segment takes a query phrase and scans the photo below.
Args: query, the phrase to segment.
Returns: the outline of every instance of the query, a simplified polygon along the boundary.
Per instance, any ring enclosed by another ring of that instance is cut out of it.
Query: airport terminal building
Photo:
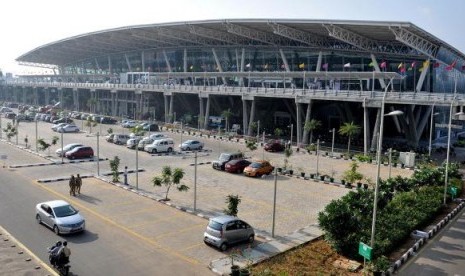
[[[229,123],[239,125],[245,134],[254,135],[258,132],[272,133],[276,127],[288,133],[292,130],[294,144],[308,144],[309,131],[304,125],[313,118],[322,124],[313,134],[324,139],[346,122],[353,122],[361,127],[362,133],[356,143],[365,153],[376,146],[377,135],[382,116],[392,110],[401,110],[403,115],[386,117],[384,125],[385,136],[393,141],[405,140],[412,146],[417,146],[429,138],[430,129],[434,134],[434,138],[446,135],[450,114],[455,133],[461,131],[462,107],[465,103],[464,90],[465,55],[449,44],[409,22],[272,19],[226,19],[131,26],[88,33],[56,41],[36,48],[17,58],[20,63],[54,69],[54,74],[20,76],[16,79],[2,82],[0,86],[0,100],[39,105],[59,103],[63,109],[143,119],[154,119],[165,122],[182,121],[198,128],[210,128],[209,118],[222,116],[225,111],[230,111]]]

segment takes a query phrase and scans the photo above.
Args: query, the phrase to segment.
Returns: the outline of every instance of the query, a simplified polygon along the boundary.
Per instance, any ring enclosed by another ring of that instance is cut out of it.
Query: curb
[[[15,244],[19,245],[19,247],[29,255],[42,267],[50,273],[50,275],[56,276],[60,275],[54,271],[48,264],[44,262],[39,258],[23,244],[20,242],[5,229],[1,226],[0,227],[0,232],[1,232],[5,233],[8,238],[3,240],[7,241],[9,239]],[[39,268],[35,267],[37,268],[35,269],[41,269]]]
[[[412,247],[407,250],[407,252],[402,255],[401,258],[394,262],[388,270],[384,272],[386,276],[387,275],[393,275],[401,266],[407,262],[409,258],[415,256],[418,251],[428,240],[433,238],[438,232],[442,228],[447,225],[450,220],[457,215],[457,213],[465,207],[465,203],[462,199],[462,202],[453,210],[430,230],[427,232],[429,237],[425,237],[418,240]]]

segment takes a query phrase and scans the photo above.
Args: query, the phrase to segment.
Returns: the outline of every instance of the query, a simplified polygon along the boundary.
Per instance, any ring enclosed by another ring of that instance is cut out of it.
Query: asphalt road
[[[441,276],[452,275],[456,276],[461,275],[465,275],[465,209],[463,209],[457,216],[442,232],[424,246],[415,257],[410,260],[406,265],[402,267],[398,274],[403,275]]]

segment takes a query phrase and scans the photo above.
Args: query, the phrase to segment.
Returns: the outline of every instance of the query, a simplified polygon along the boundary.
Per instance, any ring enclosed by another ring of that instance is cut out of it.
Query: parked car
[[[74,122],[73,121],[71,118],[66,117],[62,117],[60,118],[59,118],[55,120],[52,121],[53,124],[65,123],[69,124]]]
[[[232,173],[243,173],[244,169],[251,164],[251,162],[245,159],[236,159],[230,161],[225,164],[225,171]]]
[[[62,122],[64,123],[58,123],[51,126],[51,128],[53,131],[57,131],[59,127],[60,128],[63,127],[69,124]]]
[[[239,152],[235,152],[237,153],[221,153],[219,159],[212,162],[212,167],[215,169],[221,170],[225,170],[225,164],[230,161],[236,159],[243,159],[244,157],[243,153]]]
[[[212,245],[218,248],[223,251],[227,250],[231,246],[238,243],[243,242],[254,243],[255,233],[253,227],[244,221],[239,219],[236,217],[223,215],[216,217],[210,219],[208,225],[204,234],[204,242],[207,244]]]
[[[142,137],[133,137],[135,138],[131,138],[127,140],[126,147],[131,149],[135,149],[136,145],[138,145],[139,141],[143,140],[142,139]]]
[[[120,145],[126,144],[129,139],[130,139],[129,135],[125,134],[114,134],[113,139],[113,143]]]
[[[68,144],[62,148],[60,148],[56,150],[56,153],[60,158],[63,154],[63,157],[65,153],[77,147],[85,146],[79,143],[70,143],[72,144]]]
[[[265,150],[269,152],[279,152],[284,151],[285,147],[282,143],[277,141],[272,141],[274,142],[265,143],[264,147],[264,151]]]
[[[100,121],[100,123],[105,124],[114,124],[118,121],[116,119],[109,117],[102,117]]]
[[[202,150],[204,146],[205,145],[201,142],[197,140],[186,140],[178,147],[182,150],[188,150],[186,151],[195,150]]]
[[[15,119],[16,117],[16,113],[12,112],[8,112],[4,114],[5,118],[11,119]]]
[[[147,137],[143,138],[143,139],[139,141],[138,145],[138,149],[140,150],[144,150],[145,146],[153,143],[154,141],[153,139],[149,137]]]
[[[165,138],[165,139],[156,140],[151,144],[145,146],[144,149],[145,151],[150,153],[167,152],[172,152],[174,147],[174,143],[173,139],[169,138]]]
[[[79,232],[85,230],[85,219],[80,215],[79,211],[67,202],[63,200],[54,200],[40,203],[36,205],[36,220],[39,224],[43,224],[52,229],[58,235],[62,234]]]
[[[158,140],[160,139],[167,138],[167,136],[161,133],[154,133],[156,134],[151,134],[149,137],[154,140]]]
[[[57,132],[61,133],[64,132],[62,133],[75,132],[79,132],[80,130],[76,125],[68,124],[67,125],[57,128]]]
[[[149,124],[144,126],[143,129],[146,131],[159,131],[159,127],[158,124],[152,123]]]
[[[76,147],[71,150],[66,152],[65,155],[68,159],[84,158],[89,157],[87,158],[91,158],[94,156],[94,152],[92,148],[87,146],[83,146],[79,147]]]
[[[271,173],[274,169],[274,168],[268,161],[262,160],[258,160],[260,161],[255,161],[245,168],[244,169],[243,173],[247,176],[257,177],[261,176],[265,174],[271,174]]]
[[[132,128],[138,125],[137,122],[130,120],[127,121],[122,124],[122,127],[127,128]]]

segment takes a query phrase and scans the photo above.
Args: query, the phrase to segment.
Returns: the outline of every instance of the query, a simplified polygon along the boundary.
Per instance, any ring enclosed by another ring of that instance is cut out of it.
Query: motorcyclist
[[[54,266],[58,265],[57,264],[59,253],[62,247],[62,243],[61,241],[57,241],[49,250],[49,257],[50,263]]]
[[[62,266],[68,263],[69,263],[69,256],[71,255],[71,251],[67,246],[67,241],[64,241],[57,254],[57,264],[58,266]]]

